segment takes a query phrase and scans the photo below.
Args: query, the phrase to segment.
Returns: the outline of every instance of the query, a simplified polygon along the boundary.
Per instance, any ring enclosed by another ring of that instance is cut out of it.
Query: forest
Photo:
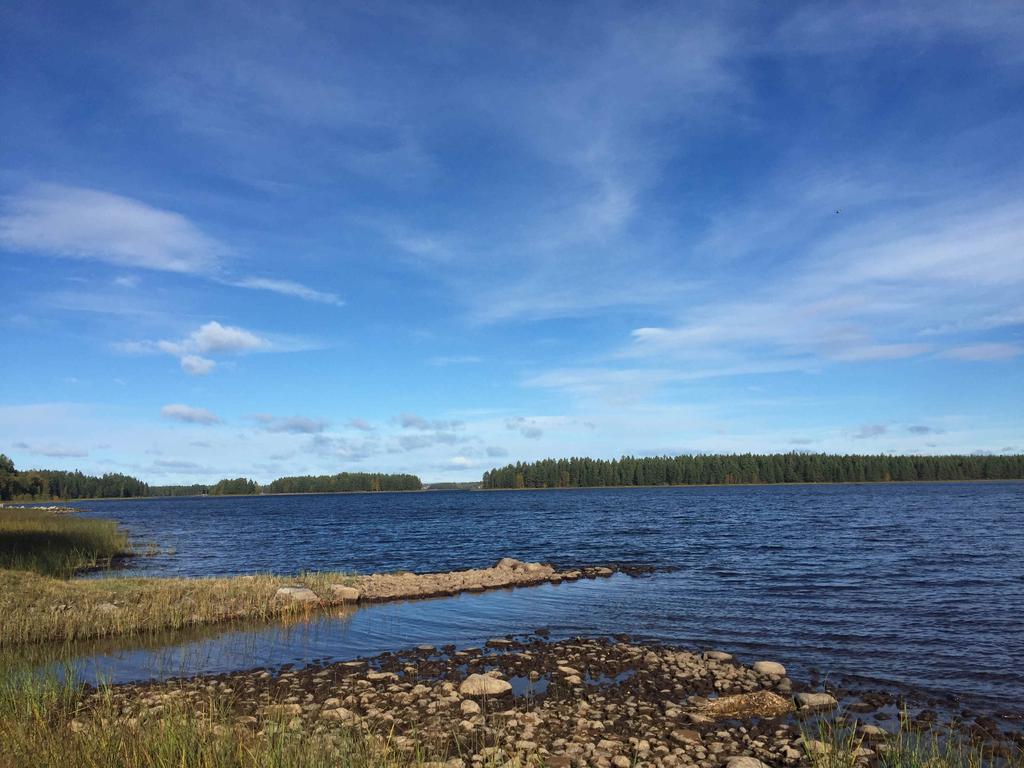
[[[243,495],[289,493],[420,490],[423,486],[418,476],[406,474],[353,473],[344,472],[333,475],[282,477],[263,487],[249,478],[224,479],[211,486],[203,484],[152,486],[136,478],[121,474],[105,474],[101,477],[86,475],[79,471],[47,470],[37,469],[18,471],[10,458],[0,453],[0,501],[23,500],[27,501],[42,500],[208,495]]]
[[[937,455],[933,456],[841,455],[794,452],[781,454],[692,455],[647,457],[626,456],[611,460],[585,458],[547,459],[529,463],[510,464],[484,473],[482,483],[484,489],[625,486],[865,482],[963,480],[1024,479],[1024,455]]]

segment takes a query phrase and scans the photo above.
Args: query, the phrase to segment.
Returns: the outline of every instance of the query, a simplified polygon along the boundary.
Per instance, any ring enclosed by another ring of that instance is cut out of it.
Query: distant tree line
[[[99,477],[86,475],[78,471],[40,470],[18,471],[9,457],[0,453],[0,500],[70,498],[103,497],[118,498],[148,495],[149,489],[145,483],[127,475],[112,473]]]
[[[332,475],[283,477],[273,481],[263,489],[268,493],[313,493],[359,491],[406,491],[423,489],[419,476],[408,474],[351,473],[344,472]]]
[[[255,494],[419,490],[423,487],[418,476],[406,474],[352,473],[317,476],[284,477],[262,487],[256,481],[246,478],[224,479],[213,485],[207,484],[151,486],[136,478],[121,474],[105,474],[100,477],[86,475],[78,471],[42,470],[18,471],[10,458],[0,453],[0,501],[96,498],[121,498],[155,496],[218,495],[251,495]]]
[[[484,489],[725,484],[788,483],[824,482],[828,483],[951,480],[1024,479],[1024,455],[989,456],[985,455],[911,456],[814,454],[794,452],[782,454],[693,455],[650,457],[627,456],[612,460],[584,458],[552,459],[512,464],[485,472],[482,482]]]

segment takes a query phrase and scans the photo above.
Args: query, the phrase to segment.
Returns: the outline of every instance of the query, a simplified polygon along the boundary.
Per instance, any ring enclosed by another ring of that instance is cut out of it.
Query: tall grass
[[[334,584],[352,584],[356,578],[342,573],[314,573],[295,576],[254,575],[220,578],[115,578],[59,580],[24,571],[0,570],[0,648],[38,642],[64,642],[103,637],[145,635],[230,621],[250,620],[263,621],[320,610],[335,601],[330,587]],[[300,603],[276,598],[277,588],[292,584],[307,586],[322,598],[320,603]]]
[[[68,578],[81,571],[108,565],[114,557],[131,553],[127,535],[114,521],[108,520],[77,517],[40,510],[11,508],[0,508],[0,568],[23,570],[60,578]]]
[[[857,721],[840,718],[818,720],[815,731],[804,730],[806,761],[812,768],[858,768],[865,765],[872,752],[877,753],[877,764],[882,768],[1024,768],[1024,755],[1019,746],[1007,743],[1002,750],[994,751],[992,741],[979,739],[952,727],[925,729],[915,728],[904,715],[897,732],[877,741],[867,741],[856,731]]]
[[[73,683],[28,676],[0,681],[0,768],[70,768],[329,768],[411,768],[452,755],[438,754],[419,744],[410,751],[398,749],[387,736],[375,736],[364,730],[339,727],[332,729],[295,729],[283,720],[264,721],[255,726],[241,725],[234,721],[229,703],[213,694],[203,700],[165,699],[160,714],[128,718],[110,688],[101,689],[97,697],[87,700],[84,690]]]

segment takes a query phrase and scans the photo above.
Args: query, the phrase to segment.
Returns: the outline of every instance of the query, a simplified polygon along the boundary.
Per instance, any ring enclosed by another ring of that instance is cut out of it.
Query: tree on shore
[[[1024,455],[989,456],[959,455],[937,456],[844,455],[795,453],[780,454],[693,455],[646,457],[623,456],[619,459],[607,460],[577,457],[512,464],[483,473],[483,488],[531,488],[783,483],[924,481],[953,480],[1024,479]]]

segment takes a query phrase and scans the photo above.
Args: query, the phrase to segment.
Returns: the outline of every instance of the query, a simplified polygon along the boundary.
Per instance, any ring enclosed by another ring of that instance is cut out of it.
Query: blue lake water
[[[476,644],[496,635],[550,628],[553,637],[627,632],[639,638],[730,650],[749,660],[772,657],[799,674],[852,675],[952,693],[1018,711],[1024,698],[1024,483],[960,484],[938,484],[564,490],[529,492],[449,492],[86,502],[87,514],[118,519],[142,542],[152,541],[174,553],[136,558],[129,573],[148,575],[219,575],[263,571],[337,570],[367,572],[399,569],[430,571],[490,565],[503,556],[569,565],[618,562],[651,565],[662,570],[650,577],[627,577],[372,607],[287,627],[216,629],[167,648],[133,648],[129,645],[90,650],[79,662],[82,670],[103,670],[117,679],[349,658],[426,643]]]

